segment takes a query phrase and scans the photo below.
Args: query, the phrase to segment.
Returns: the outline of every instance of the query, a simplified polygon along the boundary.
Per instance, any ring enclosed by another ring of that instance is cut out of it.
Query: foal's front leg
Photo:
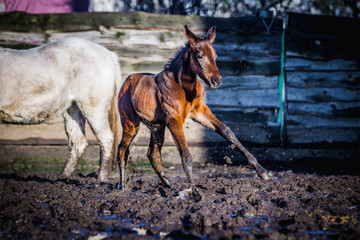
[[[183,127],[183,121],[172,118],[168,121],[167,122],[167,126],[169,129],[172,135],[181,157],[182,163],[183,168],[189,181],[190,182],[193,193],[196,197],[200,195],[193,181],[192,176],[193,161],[190,153],[188,147],[185,137]]]
[[[259,177],[265,180],[269,179],[269,176],[265,168],[260,165],[257,160],[240,142],[235,135],[228,126],[224,124],[215,117],[207,106],[204,104],[200,107],[193,113],[192,118],[194,121],[198,122],[214,131],[218,133],[230,142],[235,145],[237,149],[241,151],[245,156],[250,166],[252,166],[256,171]]]

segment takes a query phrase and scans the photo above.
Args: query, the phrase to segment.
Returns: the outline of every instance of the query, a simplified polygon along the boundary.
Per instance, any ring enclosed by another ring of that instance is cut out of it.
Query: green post
[[[284,21],[283,28],[282,36],[281,45],[282,43],[281,49],[281,53],[280,64],[281,62],[280,69],[280,74],[278,78],[278,83],[279,105],[279,109],[277,119],[277,123],[281,124],[280,125],[280,139],[283,146],[285,139],[285,113],[284,109],[285,95],[284,72],[285,49],[285,23]]]

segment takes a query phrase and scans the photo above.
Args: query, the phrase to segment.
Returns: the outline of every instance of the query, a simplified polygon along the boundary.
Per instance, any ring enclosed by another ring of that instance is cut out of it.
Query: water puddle
[[[111,236],[112,235],[106,232],[100,232],[102,233],[98,233],[98,234],[93,236],[89,236],[88,240],[101,240]]]
[[[113,231],[99,232],[98,234],[91,236],[88,237],[88,240],[100,240],[105,239],[109,237],[113,237],[119,235],[128,234],[132,234],[136,236],[148,236],[146,235],[156,238],[163,238],[165,237],[170,233],[166,232],[161,232],[158,234],[154,234],[145,229],[141,228],[134,228],[132,229],[128,229],[117,231]]]
[[[260,216],[249,216],[244,218],[246,221],[247,219],[248,224],[244,226],[241,226],[238,228],[244,231],[248,234],[250,234],[252,230],[253,231],[258,232],[270,230],[274,230],[277,228],[273,227],[272,221],[274,219],[270,216],[262,215],[258,215]]]
[[[206,173],[206,177],[209,178],[217,178],[221,177],[231,179],[249,178],[257,176],[255,172],[245,172],[241,171],[231,172],[220,172],[214,171],[216,172],[210,172]]]
[[[324,235],[326,232],[326,230],[319,230],[317,231],[306,231],[307,234],[312,235]]]
[[[120,218],[116,215],[104,215],[99,217],[104,220],[111,219],[116,219]]]

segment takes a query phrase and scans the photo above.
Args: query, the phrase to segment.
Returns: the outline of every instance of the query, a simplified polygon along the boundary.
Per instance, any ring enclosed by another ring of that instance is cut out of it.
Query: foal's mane
[[[173,56],[169,58],[168,62],[165,64],[164,68],[165,70],[170,68],[171,66],[182,53],[183,51],[187,51],[187,50],[189,47],[189,42],[186,42],[184,46],[180,47]]]

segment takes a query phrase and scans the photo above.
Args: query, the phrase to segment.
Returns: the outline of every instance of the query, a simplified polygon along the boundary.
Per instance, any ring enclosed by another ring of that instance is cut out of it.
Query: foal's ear
[[[185,33],[189,42],[192,48],[193,47],[195,46],[197,42],[197,38],[195,34],[188,29],[187,25],[185,25]]]
[[[215,33],[216,27],[214,27],[216,26],[212,27],[208,30],[207,35],[207,37],[206,37],[209,42],[212,43],[214,40],[216,36],[216,31]]]

